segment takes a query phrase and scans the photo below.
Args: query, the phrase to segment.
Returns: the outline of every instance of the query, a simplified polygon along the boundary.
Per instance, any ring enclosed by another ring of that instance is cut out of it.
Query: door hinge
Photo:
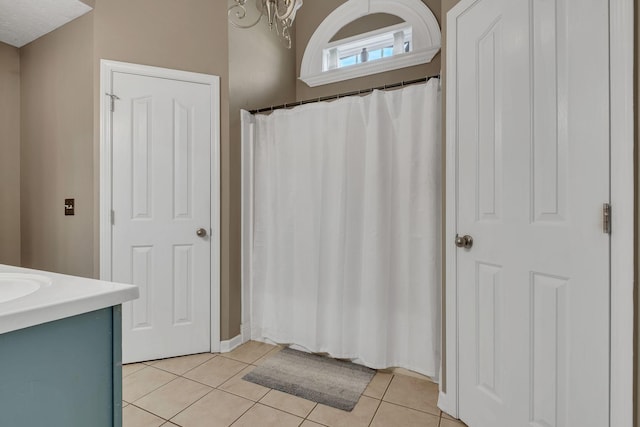
[[[611,207],[609,203],[604,203],[603,206],[603,233],[607,234],[611,234]]]
[[[108,93],[105,94],[109,97],[110,97],[110,111],[113,112],[115,111],[115,100],[119,100],[120,99],[117,95]]]
[[[113,210],[111,210],[111,224],[112,226],[115,225],[115,211]]]

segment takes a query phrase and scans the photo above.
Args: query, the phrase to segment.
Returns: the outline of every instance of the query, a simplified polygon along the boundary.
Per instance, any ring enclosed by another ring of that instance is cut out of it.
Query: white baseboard
[[[243,344],[243,335],[241,334],[229,340],[223,341],[220,342],[220,353],[226,353],[230,352],[242,344]]]
[[[242,344],[247,342],[251,340],[251,329],[249,324],[242,324],[241,327],[241,333],[235,337],[229,340],[220,342],[220,353],[227,353],[233,350]]]
[[[251,340],[251,328],[250,324],[242,324],[241,327],[241,333],[242,341],[243,343],[247,342]]]

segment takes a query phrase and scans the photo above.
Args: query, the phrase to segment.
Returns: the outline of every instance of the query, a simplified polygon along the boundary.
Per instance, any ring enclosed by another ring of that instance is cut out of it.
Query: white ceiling
[[[0,0],[0,41],[16,47],[21,47],[42,36],[79,17],[90,11],[92,8],[78,0]]]

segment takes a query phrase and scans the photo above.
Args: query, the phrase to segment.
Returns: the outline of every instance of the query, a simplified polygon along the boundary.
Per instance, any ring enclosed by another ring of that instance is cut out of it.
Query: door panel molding
[[[609,0],[610,36],[610,137],[611,168],[610,201],[613,208],[611,244],[611,286],[610,411],[610,425],[617,427],[633,427],[633,393],[634,267],[634,149],[633,72],[634,50],[634,0]],[[457,250],[454,240],[457,230],[456,217],[458,193],[457,172],[458,162],[456,122],[452,118],[456,117],[458,89],[456,85],[457,65],[456,51],[457,39],[457,20],[476,4],[479,0],[461,0],[447,15],[448,30],[446,127],[447,131],[446,152],[446,215],[445,242],[446,262],[445,266],[446,288],[445,298],[446,314],[446,339],[444,352],[446,356],[439,402],[439,408],[454,416],[458,416],[458,302],[457,269]],[[534,220],[541,214],[545,211],[531,212]]]
[[[101,68],[100,83],[100,156],[99,160],[100,170],[100,200],[99,217],[100,264],[99,273],[102,280],[110,280],[112,275],[112,168],[113,161],[112,152],[112,120],[111,116],[112,98],[106,94],[112,94],[113,74],[117,72],[201,84],[209,87],[212,117],[211,142],[211,217],[212,231],[210,236],[211,244],[211,352],[218,352],[220,348],[220,231],[219,227],[220,221],[220,78],[216,76],[101,59],[100,64]],[[183,210],[188,207],[188,201],[181,200]],[[177,212],[178,216],[185,212]]]

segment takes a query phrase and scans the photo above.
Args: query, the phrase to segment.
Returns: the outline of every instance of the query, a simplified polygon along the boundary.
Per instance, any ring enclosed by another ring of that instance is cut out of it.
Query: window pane
[[[398,29],[389,27],[389,31],[377,34],[357,40],[352,40],[346,43],[339,45],[334,45],[324,51],[326,55],[323,64],[323,69],[326,71],[335,68],[341,68],[391,57],[399,53],[411,51],[411,27]],[[337,55],[332,59],[331,54]],[[363,55],[367,58],[363,61]]]
[[[412,48],[412,27],[404,23],[382,29],[363,34],[361,38],[357,36],[351,37],[342,43],[340,41],[332,42],[324,49],[323,66],[323,71],[327,71],[335,68],[340,68],[347,67],[369,61],[375,61],[384,58],[389,58],[404,52],[411,52]],[[363,53],[366,48],[367,54]]]
[[[341,58],[340,60],[339,67],[343,67],[347,66],[354,65],[357,63],[356,60],[356,56],[349,56],[351,57]]]
[[[377,49],[379,50],[376,50],[369,52],[369,61],[380,59],[382,56],[382,49]]]

